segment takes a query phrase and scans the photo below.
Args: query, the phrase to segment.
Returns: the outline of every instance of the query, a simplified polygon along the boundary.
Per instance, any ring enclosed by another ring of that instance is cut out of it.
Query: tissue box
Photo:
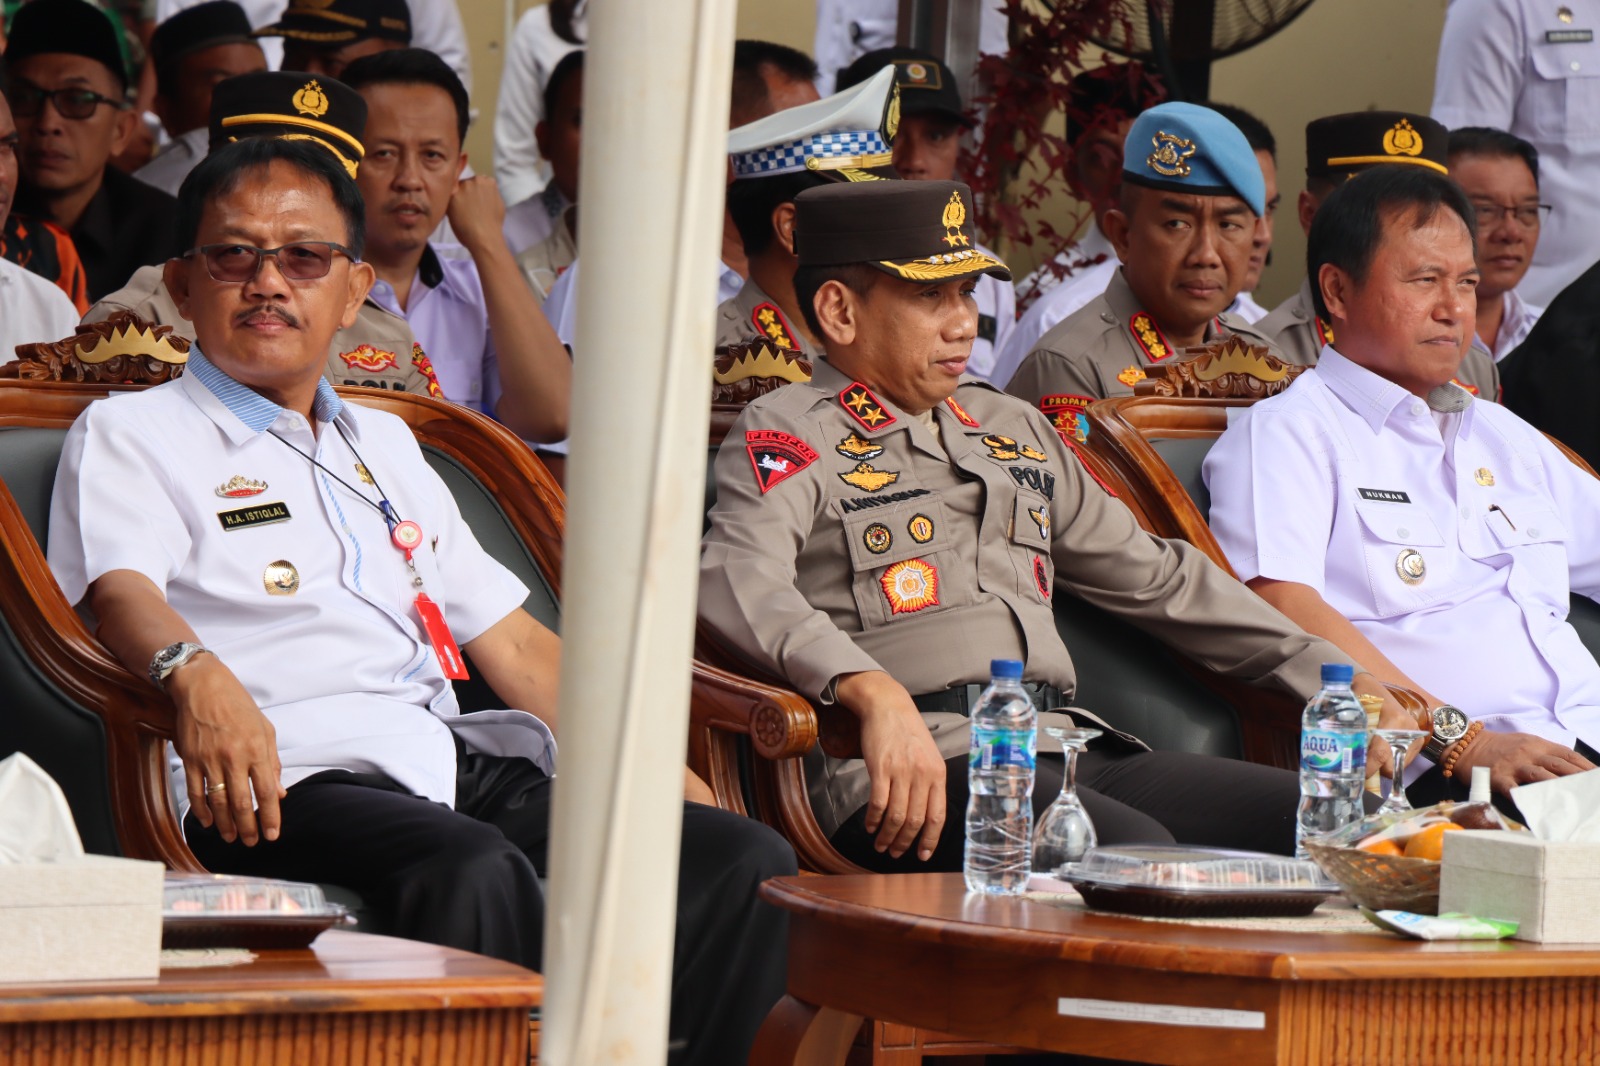
[[[1548,842],[1524,832],[1494,831],[1469,831],[1444,834],[1439,910],[1520,922],[1517,939],[1544,942],[1573,943],[1600,943],[1600,843]]]
[[[161,863],[90,855],[63,862],[0,865],[0,983],[155,978],[159,974],[164,869]]]

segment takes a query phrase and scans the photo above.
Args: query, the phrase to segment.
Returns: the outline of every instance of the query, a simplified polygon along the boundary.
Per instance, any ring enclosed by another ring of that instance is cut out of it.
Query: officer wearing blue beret
[[[1103,226],[1122,263],[1101,295],[1043,335],[1012,378],[1006,391],[1037,404],[1061,426],[1078,425],[1077,414],[1095,399],[1130,394],[1148,367],[1179,356],[1180,350],[1237,334],[1249,344],[1273,347],[1243,319],[1225,312],[1243,286],[1256,227],[1264,224],[1265,182],[1258,160],[1240,130],[1216,111],[1191,104],[1169,102],[1144,111],[1135,121],[1125,141],[1120,206],[1107,213]]]

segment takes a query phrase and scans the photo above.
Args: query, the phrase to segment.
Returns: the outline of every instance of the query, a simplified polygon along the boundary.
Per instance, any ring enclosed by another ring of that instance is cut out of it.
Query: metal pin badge
[[[1494,486],[1496,482],[1493,472],[1485,467],[1480,467],[1475,472],[1475,480],[1480,486],[1489,487]]]
[[[1426,574],[1426,563],[1420,552],[1409,548],[1400,552],[1396,561],[1396,571],[1401,580],[1409,585],[1415,585],[1422,582]]]
[[[300,578],[296,567],[287,560],[278,560],[268,564],[263,575],[264,588],[269,595],[284,596],[291,595],[297,592],[300,585]]]

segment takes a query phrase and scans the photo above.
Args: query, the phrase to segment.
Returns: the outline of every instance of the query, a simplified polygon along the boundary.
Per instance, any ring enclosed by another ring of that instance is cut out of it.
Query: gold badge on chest
[[[263,581],[266,592],[270,595],[279,596],[293,595],[300,588],[300,577],[295,566],[287,560],[277,560],[267,565],[263,575]]]
[[[1408,548],[1400,552],[1396,561],[1396,571],[1401,580],[1408,585],[1416,585],[1421,583],[1426,575],[1426,566],[1424,558],[1417,550]]]

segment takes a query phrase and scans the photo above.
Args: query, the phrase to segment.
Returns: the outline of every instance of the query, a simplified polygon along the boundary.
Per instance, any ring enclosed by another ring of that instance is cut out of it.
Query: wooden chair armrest
[[[769,761],[802,756],[816,744],[818,736],[818,718],[811,704],[793,691],[746,678],[698,661],[694,662],[690,716],[692,725],[732,733],[748,735],[757,754]]]

